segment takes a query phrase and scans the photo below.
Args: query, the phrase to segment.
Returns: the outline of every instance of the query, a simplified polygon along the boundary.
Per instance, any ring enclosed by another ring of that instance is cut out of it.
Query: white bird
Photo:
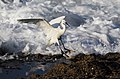
[[[57,23],[52,21],[50,23],[48,22],[44,19],[18,19],[19,22],[24,23],[31,23],[35,24],[44,31],[45,34],[48,42],[48,45],[46,46],[51,45],[57,43],[57,45],[58,45],[60,49],[62,54],[65,54],[68,58],[68,55],[66,55],[66,52],[71,52],[71,50],[65,48],[65,47],[61,39],[61,36],[65,33],[66,29],[66,23],[68,25],[66,21],[64,20],[65,18],[65,16],[60,16],[62,17],[59,17],[53,21],[58,21],[56,22],[60,23],[60,26],[56,28],[55,28],[51,25]],[[63,45],[64,51],[62,49],[60,45],[62,44]]]

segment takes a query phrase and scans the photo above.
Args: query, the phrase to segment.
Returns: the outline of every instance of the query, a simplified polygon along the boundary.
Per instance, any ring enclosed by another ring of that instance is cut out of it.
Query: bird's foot
[[[70,57],[65,53],[67,52],[61,51],[63,56],[68,57]]]
[[[67,54],[69,54],[76,51],[65,48],[65,50],[60,52],[62,53],[62,55],[66,57],[68,59],[72,58]]]
[[[73,59],[74,57],[75,56],[68,55],[65,53],[62,55],[67,59]]]
[[[65,53],[69,53],[69,54],[73,52],[74,52],[76,51],[65,48]]]

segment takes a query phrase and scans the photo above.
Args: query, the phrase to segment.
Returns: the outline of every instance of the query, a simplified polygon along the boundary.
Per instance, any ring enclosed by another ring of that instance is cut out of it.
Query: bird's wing
[[[52,26],[53,25],[61,22],[61,20],[62,20],[66,17],[64,16],[60,16],[60,17],[53,19],[49,22]]]
[[[43,21],[45,19],[20,19],[16,20],[19,21],[21,23],[27,23],[36,24],[40,21]]]
[[[21,22],[22,23],[30,23],[38,25],[38,27],[39,27],[43,30],[46,35],[47,35],[47,33],[54,27],[50,26],[52,25],[48,23],[50,22],[48,22],[44,19],[18,19],[17,21]]]

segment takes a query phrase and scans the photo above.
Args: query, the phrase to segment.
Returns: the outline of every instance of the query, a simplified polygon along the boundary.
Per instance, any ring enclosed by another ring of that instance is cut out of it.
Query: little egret
[[[47,45],[48,47],[48,45],[57,44],[59,47],[63,56],[64,53],[66,55],[64,56],[70,57],[67,55],[66,54],[68,51],[70,53],[72,51],[66,48],[65,47],[61,39],[61,36],[65,33],[66,29],[66,25],[68,25],[66,21],[65,20],[65,16],[62,16],[58,18],[53,21],[57,21],[58,22],[53,22],[51,21],[50,23],[48,22],[44,19],[18,19],[19,22],[24,23],[30,23],[35,24],[44,31],[45,34],[48,42]],[[60,23],[60,25],[56,28],[55,28],[51,25],[56,23]],[[60,45],[62,45],[64,49],[64,52],[62,49]]]

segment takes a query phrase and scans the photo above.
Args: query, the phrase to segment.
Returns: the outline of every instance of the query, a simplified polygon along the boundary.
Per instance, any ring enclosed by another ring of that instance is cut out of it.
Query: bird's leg
[[[60,44],[59,40],[57,44],[58,45],[61,51],[62,55],[65,54],[66,57],[70,57],[66,54],[67,53],[63,51],[60,45]]]
[[[67,52],[71,53],[71,50],[66,48],[65,47],[63,42],[60,36],[59,41],[62,45],[64,49],[65,51],[66,49],[65,54]]]
[[[70,57],[66,54],[67,53],[63,51],[60,45],[59,46],[59,47],[63,56],[63,53],[66,57]]]

